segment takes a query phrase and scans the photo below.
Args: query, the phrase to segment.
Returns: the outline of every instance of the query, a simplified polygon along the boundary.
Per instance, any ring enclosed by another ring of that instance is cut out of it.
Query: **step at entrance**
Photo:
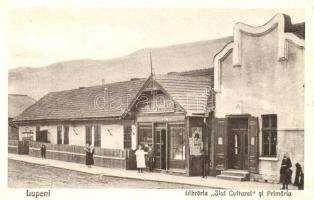
[[[216,177],[227,180],[242,181],[249,181],[250,179],[250,173],[248,171],[242,170],[225,170],[220,172],[222,173]]]

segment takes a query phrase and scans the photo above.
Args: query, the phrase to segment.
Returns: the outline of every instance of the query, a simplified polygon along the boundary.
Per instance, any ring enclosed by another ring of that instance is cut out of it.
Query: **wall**
[[[114,149],[124,149],[124,129],[122,124],[101,124],[101,148]],[[64,126],[67,125],[69,126],[69,145],[74,145],[85,146],[86,143],[85,138],[85,125],[79,124],[70,124],[64,123],[62,129],[62,144],[64,140],[63,136]],[[48,130],[48,141],[53,144],[57,144],[57,125],[44,125],[40,126],[40,130]],[[36,138],[36,126],[20,126],[19,129],[20,141],[21,139],[21,133],[25,131],[33,131],[34,134],[33,139],[35,142]],[[88,124],[92,126],[92,141],[94,146],[94,124]],[[111,136],[108,131],[108,129],[111,133]]]
[[[124,130],[123,125],[119,124],[114,124],[112,125],[101,125],[101,146],[102,148],[113,149],[124,149]],[[111,136],[110,134],[111,132]]]
[[[265,35],[255,36],[244,34],[240,40],[242,41],[242,66],[232,66],[232,52],[221,61],[221,92],[216,94],[216,104],[215,117],[222,118],[229,114],[249,114],[259,118],[259,124],[261,129],[261,115],[266,114],[277,114],[278,126],[278,153],[277,158],[270,160],[266,158],[261,158],[259,167],[260,173],[266,177],[259,177],[260,180],[266,180],[271,179],[275,182],[278,178],[280,163],[284,152],[290,152],[293,165],[297,162],[303,163],[304,129],[304,81],[303,77],[304,69],[304,50],[298,47],[290,41],[286,41],[288,52],[288,60],[284,61],[278,61],[277,57],[278,53],[278,48],[277,43],[278,37],[276,28]],[[242,104],[242,109],[235,108],[237,104]],[[262,135],[260,131],[260,153],[261,151],[261,141]]]
[[[254,179],[264,182],[266,179],[268,183],[269,182],[278,182],[279,178],[279,171],[281,163],[281,159],[283,158],[284,153],[288,152],[293,165],[292,168],[293,172],[292,181],[294,181],[295,171],[296,173],[295,163],[299,162],[304,167],[304,136],[303,131],[278,131],[278,154],[276,158],[261,158],[259,164],[259,176],[255,176]]]

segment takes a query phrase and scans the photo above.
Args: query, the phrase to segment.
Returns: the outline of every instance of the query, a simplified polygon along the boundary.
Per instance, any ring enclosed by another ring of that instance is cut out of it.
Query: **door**
[[[230,168],[239,169],[247,169],[248,167],[248,134],[247,130],[236,129],[232,129],[229,138],[230,143],[229,147],[231,147],[230,157],[231,155],[230,162]]]
[[[228,167],[232,169],[248,170],[248,118],[246,117],[241,117],[239,118],[233,118],[229,119],[228,136],[229,146],[228,144],[229,150],[228,149],[229,159],[229,163]]]
[[[166,137],[166,128],[164,127],[160,127],[156,126],[155,133],[155,139],[154,137],[155,143],[155,149],[154,147],[156,160],[155,165],[155,167],[161,169],[166,169],[166,162],[167,157],[166,150],[167,147],[166,142],[167,142]]]

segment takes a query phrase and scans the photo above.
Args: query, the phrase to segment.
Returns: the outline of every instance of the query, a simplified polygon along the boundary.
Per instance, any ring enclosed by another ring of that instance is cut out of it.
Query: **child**
[[[148,153],[143,150],[141,145],[139,145],[138,147],[138,151],[137,149],[135,153],[136,157],[137,167],[139,173],[143,173],[143,169],[146,168],[145,159],[145,154],[146,154]]]
[[[43,159],[46,158],[46,146],[43,144],[40,149],[41,153],[41,156]]]

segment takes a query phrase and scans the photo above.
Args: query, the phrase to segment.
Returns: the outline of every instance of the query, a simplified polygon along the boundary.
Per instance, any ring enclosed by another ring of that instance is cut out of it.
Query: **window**
[[[171,124],[169,125],[170,143],[170,160],[185,160],[185,153],[184,134],[184,125],[182,124]]]
[[[130,148],[131,148],[131,144],[132,140],[131,142],[132,129],[131,125],[125,125],[124,128],[124,147],[125,149]]]
[[[84,143],[88,144],[86,143],[92,144],[92,126],[86,126],[86,129],[85,134],[86,132],[85,136],[85,140],[86,142]]]
[[[94,128],[94,146],[97,147],[101,147],[101,126],[99,125],[95,125]]]
[[[69,144],[69,126],[64,126],[64,144]]]
[[[138,135],[139,133],[138,138],[138,144],[140,144],[145,148],[147,146],[152,146],[152,125],[151,123],[149,124],[139,124]]]
[[[268,157],[276,156],[277,154],[276,145],[277,147],[277,115],[273,114],[269,114],[271,115],[262,115],[262,141],[263,145],[262,148],[263,156],[270,156]]]
[[[57,129],[57,144],[62,144],[62,126],[58,126]]]
[[[41,132],[40,127],[36,127],[36,141],[39,142],[48,142],[48,137],[47,137],[48,135],[48,131],[46,130],[42,130]]]

